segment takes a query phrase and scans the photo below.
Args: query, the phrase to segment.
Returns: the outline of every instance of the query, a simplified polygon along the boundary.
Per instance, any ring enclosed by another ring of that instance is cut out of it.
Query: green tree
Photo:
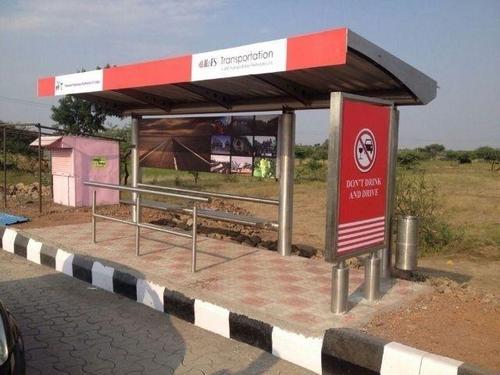
[[[431,144],[426,146],[425,145],[424,150],[432,157],[430,158],[435,159],[437,155],[444,152],[445,150],[445,146],[441,144]]]
[[[52,114],[51,119],[56,122],[56,128],[60,129],[67,134],[82,135],[94,135],[105,130],[105,121],[108,116],[115,116],[121,118],[120,114],[111,111],[100,105],[89,102],[76,96],[67,95],[58,100],[58,104],[51,107]],[[80,72],[85,72],[83,68]],[[107,64],[106,68],[111,65]],[[100,67],[95,68],[100,70]]]
[[[403,168],[408,170],[415,169],[419,165],[421,161],[426,159],[425,154],[421,152],[413,150],[404,149],[398,151],[397,158],[397,163]]]
[[[473,151],[473,155],[474,154],[476,158],[482,159],[486,161],[491,162],[491,170],[493,171],[495,167],[495,164],[500,163],[500,149],[496,149],[488,146],[482,146],[484,147],[480,147]]]
[[[132,148],[131,143],[131,124],[127,124],[123,126],[111,126],[106,128],[101,134],[106,137],[112,138],[120,141],[120,165],[121,170],[120,175],[123,176],[123,181],[124,185],[127,185],[129,175],[128,164]]]
[[[105,130],[104,124],[107,117],[113,115],[118,116],[98,105],[95,105],[83,99],[70,95],[66,95],[58,101],[57,105],[52,106],[51,110],[52,112],[51,119],[56,122],[56,127],[69,134],[80,135],[94,135]]]

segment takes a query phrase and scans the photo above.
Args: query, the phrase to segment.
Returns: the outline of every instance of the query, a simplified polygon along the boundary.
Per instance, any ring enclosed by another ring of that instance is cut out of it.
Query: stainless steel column
[[[377,256],[377,252],[373,252],[370,256],[366,258],[365,263],[365,271],[364,290],[364,294],[366,299],[371,302],[378,300],[380,297],[380,271],[381,259]]]
[[[3,188],[4,186],[3,192],[4,204],[4,208],[7,208],[7,168],[6,166],[7,162],[6,157],[7,153],[6,144],[6,125],[4,125],[3,128]]]
[[[279,221],[278,244],[278,251],[280,255],[287,256],[291,254],[292,238],[293,206],[294,163],[295,124],[295,112],[284,111],[282,117],[279,127],[279,135],[278,140],[280,143],[279,147],[280,167],[280,185],[279,208]]]
[[[388,159],[388,196],[386,208],[387,216],[385,235],[387,242],[387,248],[380,250],[381,264],[380,270],[382,278],[390,277],[391,273],[392,257],[392,230],[394,219],[393,214],[395,195],[396,173],[396,166],[398,146],[399,120],[399,111],[394,107],[391,113],[389,141],[389,149],[390,153]]]
[[[192,226],[192,255],[191,272],[194,273],[196,272],[197,256],[197,207],[196,202],[193,207]]]
[[[39,209],[39,213],[42,213],[42,154],[41,139],[42,135],[41,130],[41,125],[37,123],[38,131],[38,189]]]
[[[139,141],[139,118],[132,115],[131,132],[131,147],[132,147],[130,156],[131,156],[131,180],[132,187],[137,187],[139,180],[139,173],[140,175],[139,166],[138,141]],[[137,217],[136,210],[136,206],[135,203],[132,207],[132,221],[135,222]],[[132,195],[132,201],[135,202],[137,201],[137,193],[133,192]]]
[[[140,256],[140,226],[139,226],[141,222],[141,197],[140,193],[135,193],[136,197],[135,204],[135,216],[134,221],[136,225],[135,226],[135,238],[136,256]]]
[[[342,314],[348,311],[348,295],[349,273],[349,269],[346,265],[344,261],[332,266],[332,286],[331,307],[331,311],[335,314]]]
[[[96,190],[94,187],[92,194],[92,242],[95,243],[96,243],[96,216],[95,218],[96,210]]]

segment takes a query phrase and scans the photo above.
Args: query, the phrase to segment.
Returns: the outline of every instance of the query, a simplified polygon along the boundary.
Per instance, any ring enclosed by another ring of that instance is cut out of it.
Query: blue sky
[[[82,68],[93,69],[96,65],[119,64],[228,47],[332,28],[346,26],[404,60],[438,81],[439,87],[437,99],[428,105],[401,109],[400,130],[400,147],[411,147],[438,142],[450,148],[470,149],[482,145],[500,146],[500,1],[313,1],[268,1],[193,0],[189,1],[163,0],[84,0],[22,0],[18,1],[0,0],[0,120],[50,124],[50,106],[56,100],[36,97],[36,79],[41,76],[70,73]],[[302,111],[297,114],[297,143],[321,143],[327,137],[328,117],[327,111]]]

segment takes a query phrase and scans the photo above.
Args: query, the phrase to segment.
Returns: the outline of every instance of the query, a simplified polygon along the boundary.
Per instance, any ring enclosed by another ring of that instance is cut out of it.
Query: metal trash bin
[[[397,250],[396,255],[396,268],[405,271],[416,271],[417,267],[418,239],[418,229],[419,225],[417,216],[399,216],[398,221]]]

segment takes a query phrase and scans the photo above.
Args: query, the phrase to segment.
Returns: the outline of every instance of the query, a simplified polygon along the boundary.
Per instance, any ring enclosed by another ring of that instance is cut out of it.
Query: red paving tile
[[[247,293],[257,293],[262,291],[263,289],[262,287],[254,284],[244,284],[240,286],[237,287]]]
[[[261,307],[266,306],[272,303],[272,301],[259,297],[253,296],[255,297],[249,296],[244,297],[238,300],[243,304],[248,305],[254,307]]]
[[[279,282],[286,282],[291,283],[303,280],[299,277],[291,275],[283,274],[279,274],[273,276],[274,279]]]
[[[331,274],[331,270],[329,269],[322,268],[318,267],[308,267],[304,268],[304,271],[314,276],[326,276]]]
[[[331,277],[319,276],[321,277],[315,277],[310,280],[316,285],[319,286],[331,285]]]
[[[237,276],[237,279],[248,281],[256,281],[261,279],[261,276],[256,274],[248,273],[246,274],[241,274]]]
[[[284,298],[280,298],[278,299],[279,303],[289,306],[297,308],[302,309],[308,308],[311,304],[311,302],[303,298],[299,297],[288,297]]]
[[[296,285],[284,285],[278,290],[281,292],[283,292],[289,294],[298,294],[305,293],[309,291],[307,288],[298,286]]]
[[[315,288],[316,290],[322,294],[326,294],[330,295],[331,291],[331,285],[327,285],[329,286],[322,286],[318,288]]]
[[[321,318],[317,315],[311,313],[305,312],[301,312],[299,313],[295,313],[287,315],[287,319],[290,320],[299,322],[307,324],[312,324],[321,322]]]

